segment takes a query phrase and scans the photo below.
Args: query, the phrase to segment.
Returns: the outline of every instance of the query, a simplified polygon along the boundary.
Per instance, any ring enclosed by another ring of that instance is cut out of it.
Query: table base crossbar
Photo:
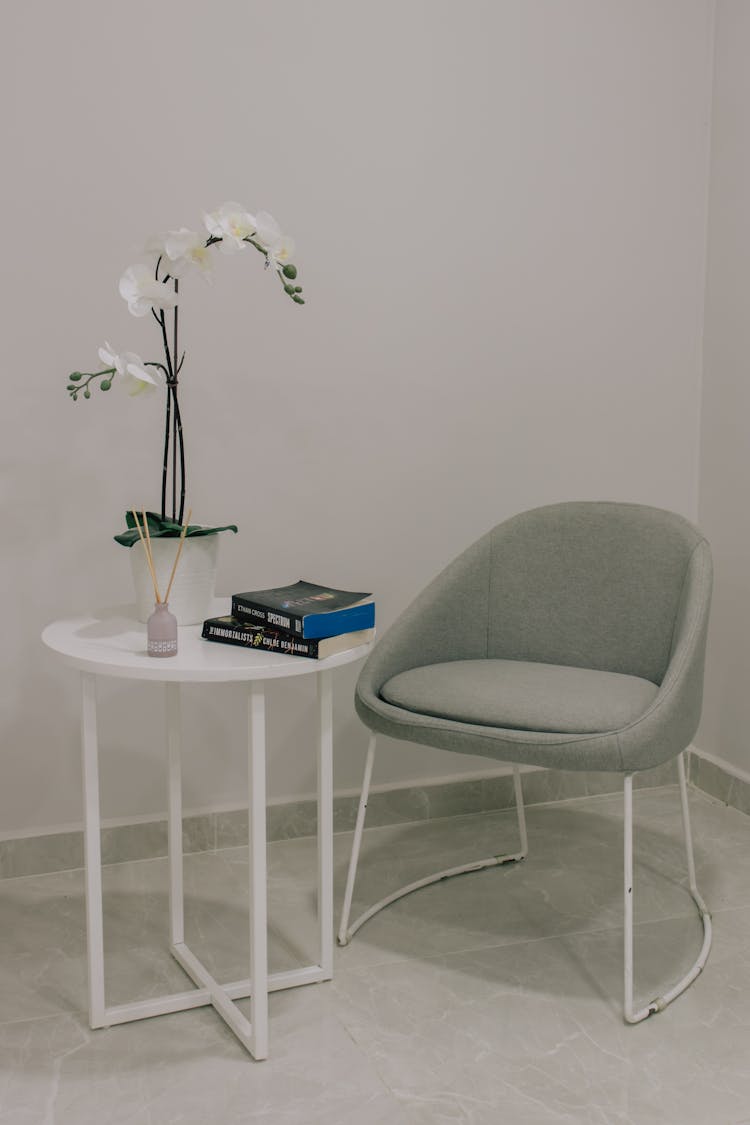
[[[232,1001],[251,997],[253,992],[252,981],[248,979],[222,984],[216,981],[201,962],[183,942],[171,946],[172,954],[184,970],[197,985],[195,989],[163,995],[129,1003],[104,1008],[102,1022],[96,1026],[106,1027],[205,1006],[212,1005],[246,1047],[250,1051],[251,1024]],[[322,966],[314,964],[294,969],[273,973],[268,975],[268,992],[279,991],[303,985],[322,982],[329,978]]]

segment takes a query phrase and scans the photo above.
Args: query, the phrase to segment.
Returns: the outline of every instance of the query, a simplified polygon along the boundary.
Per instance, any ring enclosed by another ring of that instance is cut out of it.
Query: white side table
[[[98,1028],[211,1004],[255,1059],[266,1059],[268,1052],[268,992],[331,979],[333,970],[332,759],[332,669],[364,658],[372,645],[364,645],[320,661],[265,652],[201,640],[201,625],[179,628],[178,655],[168,658],[147,657],[145,627],[135,619],[133,607],[118,607],[87,613],[48,625],[41,636],[44,643],[82,673],[82,733],[89,1023]],[[111,1007],[105,1003],[98,755],[95,685],[98,675],[166,683],[168,787],[168,847],[170,882],[170,947],[173,955],[195,984],[196,989]],[[249,978],[220,985],[184,943],[184,924],[180,726],[180,683],[213,683],[234,681],[248,684],[250,959]],[[265,679],[317,675],[318,691],[318,903],[319,963],[289,971],[269,974],[267,960],[267,915]],[[233,1001],[251,997],[249,1022]],[[229,613],[229,599],[217,599],[212,615]]]

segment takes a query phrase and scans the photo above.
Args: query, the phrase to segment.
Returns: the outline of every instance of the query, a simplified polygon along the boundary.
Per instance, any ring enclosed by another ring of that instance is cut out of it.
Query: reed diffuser
[[[149,656],[164,657],[176,655],[178,650],[178,634],[176,617],[169,610],[168,601],[181,553],[192,511],[188,511],[187,518],[182,528],[175,557],[164,598],[161,597],[152,554],[149,528],[144,509],[142,513],[142,527],[135,509],[131,510],[145,554],[153,585],[155,601],[154,611],[147,620],[147,652]]]

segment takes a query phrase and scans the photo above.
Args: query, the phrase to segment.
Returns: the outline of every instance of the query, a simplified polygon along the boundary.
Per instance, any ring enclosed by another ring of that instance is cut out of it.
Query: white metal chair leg
[[[705,966],[712,942],[712,927],[710,914],[696,884],[687,789],[684,764],[684,754],[679,754],[678,759],[678,771],[690,893],[698,909],[703,926],[704,936],[699,956],[689,971],[670,989],[662,995],[653,999],[642,1008],[635,1010],[633,1000],[633,841],[632,814],[632,774],[625,775],[624,798],[624,913],[625,917],[624,940],[624,1015],[627,1023],[636,1023],[662,1010],[691,985]]]
[[[528,851],[527,834],[519,767],[513,767],[514,788],[521,850],[515,853],[492,856],[481,860],[443,870],[406,885],[373,905],[349,925],[349,917],[371,781],[375,748],[375,735],[371,734],[366,757],[362,791],[360,797],[341,919],[337,940],[339,945],[345,946],[361,926],[382,909],[401,898],[432,883],[465,873],[478,871],[486,868],[520,861],[526,857]]]
[[[348,924],[364,825],[373,767],[376,738],[375,734],[371,734],[367,750],[362,788],[360,797],[348,870],[344,901],[339,931],[337,938],[338,944],[342,946],[346,945],[353,933],[354,929],[348,929]]]
[[[520,855],[508,858],[519,859],[525,858],[528,853],[528,841],[520,771],[517,767],[513,767],[513,775],[514,791],[520,842]]]

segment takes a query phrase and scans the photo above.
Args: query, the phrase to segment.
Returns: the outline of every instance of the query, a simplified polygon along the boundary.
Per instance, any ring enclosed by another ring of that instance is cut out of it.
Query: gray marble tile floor
[[[529,808],[529,858],[517,867],[491,869],[432,886],[402,900],[371,920],[336,957],[334,982],[271,994],[270,1058],[255,1064],[209,1007],[98,1031],[88,1029],[86,1014],[83,877],[80,870],[0,881],[0,1122],[7,1125],[562,1125],[750,1125],[750,818],[693,789],[691,799],[698,881],[714,917],[714,946],[705,971],[691,989],[662,1014],[632,1028],[622,1021],[621,799],[606,794]],[[700,925],[684,885],[679,798],[674,786],[636,793],[636,999],[652,996],[693,961],[700,944]],[[110,865],[104,871],[108,1003],[116,1003],[190,986],[165,949],[168,902],[166,860],[150,859]],[[514,847],[515,814],[503,811],[372,828],[365,835],[354,911],[428,871]],[[186,856],[187,942],[220,978],[246,976],[247,855],[242,848]],[[314,841],[302,838],[269,845],[270,967],[289,968],[312,959],[315,938]],[[335,837],[337,908],[343,891],[351,833]]]

